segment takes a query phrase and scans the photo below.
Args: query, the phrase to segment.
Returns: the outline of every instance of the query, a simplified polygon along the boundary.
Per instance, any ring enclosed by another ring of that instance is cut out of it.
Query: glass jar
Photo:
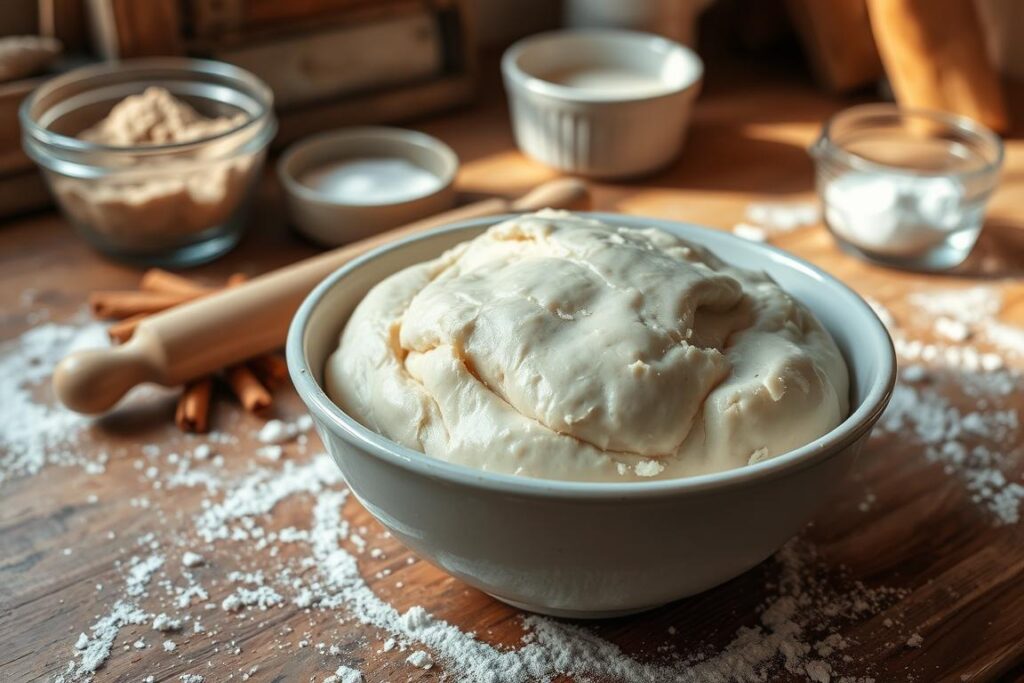
[[[826,225],[842,247],[876,262],[909,269],[940,270],[957,266],[969,255],[981,231],[987,201],[996,186],[1003,159],[1003,144],[996,134],[969,118],[937,112],[901,109],[895,105],[877,104],[851,107],[830,118],[810,152],[816,163],[816,182]]]
[[[220,62],[180,58],[151,58],[107,63],[79,68],[44,83],[27,98],[20,108],[23,147],[42,171],[60,208],[80,234],[98,249],[112,257],[142,265],[179,266],[193,265],[215,259],[236,245],[243,233],[248,205],[261,175],[267,147],[277,128],[269,86],[245,70]],[[79,139],[79,135],[107,116],[117,103],[154,85],[165,89],[206,117],[237,117],[239,122],[225,130],[187,142],[130,146],[115,146]]]

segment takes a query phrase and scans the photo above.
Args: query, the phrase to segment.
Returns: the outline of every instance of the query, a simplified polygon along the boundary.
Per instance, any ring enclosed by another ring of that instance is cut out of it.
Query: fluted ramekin
[[[675,159],[683,147],[694,101],[700,89],[704,67],[699,57],[689,48],[659,36],[635,31],[604,29],[580,29],[549,32],[525,38],[509,48],[502,58],[502,69],[517,144],[524,153],[561,171],[598,178],[617,178],[637,176],[656,171]],[[655,80],[659,84],[645,91],[617,89],[610,83],[603,88],[598,80],[586,88],[554,82],[551,75],[590,68],[607,69]]]
[[[547,614],[577,617],[603,617],[645,610],[714,587],[759,564],[801,529],[841,482],[890,398],[895,379],[895,358],[890,337],[870,307],[850,289],[815,267],[773,247],[690,225],[627,216],[592,214],[598,218],[629,227],[657,227],[707,247],[739,266],[764,270],[787,291],[810,308],[833,335],[847,362],[851,377],[850,415],[832,431],[794,451],[730,471],[664,481],[603,483],[545,480],[486,472],[436,459],[402,446],[365,427],[330,400],[323,388],[324,369],[349,315],[370,288],[398,270],[434,257],[508,216],[474,220],[397,242],[359,257],[327,278],[303,302],[288,331],[287,354],[291,376],[326,446],[361,504],[407,546],[454,576],[512,605]]]

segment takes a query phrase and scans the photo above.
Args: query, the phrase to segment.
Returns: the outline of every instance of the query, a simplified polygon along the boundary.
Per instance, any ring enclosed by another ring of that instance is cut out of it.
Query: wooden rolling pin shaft
[[[174,387],[242,360],[271,351],[284,343],[292,316],[306,295],[327,275],[359,255],[391,241],[455,222],[509,212],[530,211],[546,208],[585,209],[590,199],[586,186],[580,181],[561,179],[544,184],[516,200],[497,198],[484,200],[368,238],[260,276],[240,286],[226,289],[150,317],[140,323],[129,342],[117,347],[77,352],[62,360],[53,373],[53,386],[60,401],[73,411],[94,414],[109,410],[133,387],[146,381]]]

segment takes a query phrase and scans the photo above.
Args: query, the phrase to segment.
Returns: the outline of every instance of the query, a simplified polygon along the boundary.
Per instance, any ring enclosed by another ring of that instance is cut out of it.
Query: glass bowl
[[[25,100],[20,109],[23,148],[41,169],[59,206],[81,235],[102,252],[119,259],[143,265],[186,266],[213,260],[232,248],[242,236],[246,211],[263,166],[267,146],[277,130],[270,87],[247,71],[221,62],[180,58],[155,58],[114,62],[80,68],[44,83]],[[240,116],[241,122],[221,132],[186,142],[132,146],[111,146],[75,137],[105,117],[115,104],[152,86],[161,86],[206,117]]]
[[[997,135],[978,123],[965,117],[930,111],[902,109],[895,105],[876,104],[851,107],[830,118],[810,152],[816,163],[816,181],[826,224],[842,248],[886,265],[919,270],[942,270],[957,266],[968,256],[982,229],[985,207],[997,183],[1003,159],[1003,144]]]

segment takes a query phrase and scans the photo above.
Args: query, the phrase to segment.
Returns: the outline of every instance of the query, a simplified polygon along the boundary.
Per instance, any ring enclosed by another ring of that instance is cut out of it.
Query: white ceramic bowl
[[[812,310],[833,335],[847,361],[851,375],[851,415],[833,431],[799,449],[760,463],[726,472],[666,481],[615,483],[565,482],[492,474],[434,459],[399,445],[361,425],[335,405],[321,388],[324,368],[349,314],[370,288],[386,276],[473,237],[503,217],[466,222],[397,243],[364,255],[332,274],[309,295],[294,318],[287,343],[288,366],[298,391],[310,410],[323,441],[361,503],[403,543],[450,574],[510,604],[541,613],[575,617],[606,617],[649,609],[721,584],[762,562],[803,527],[844,476],[888,402],[895,379],[895,359],[890,337],[869,306],[851,290],[816,268],[773,247],[695,226],[635,217],[592,214],[620,225],[661,228],[708,247],[734,265],[762,269]]]
[[[523,152],[548,165],[570,173],[603,178],[617,178],[648,174],[670,163],[683,147],[694,100],[699,91],[704,68],[700,59],[691,49],[659,36],[639,32],[608,29],[579,29],[542,33],[517,42],[507,50],[502,59],[502,70],[510,107],[516,141]],[[574,85],[564,74],[593,70],[604,71],[604,76],[593,74],[588,85]],[[622,87],[622,74],[634,74],[652,83],[642,88]]]
[[[278,162],[277,171],[284,190],[290,219],[297,230],[317,243],[327,246],[336,246],[358,240],[442,212],[454,206],[456,199],[454,182],[459,166],[458,158],[450,147],[436,138],[420,132],[401,128],[373,126],[359,126],[324,132],[304,138],[287,149]],[[306,172],[330,162],[372,157],[382,157],[404,159],[436,176],[439,182],[436,190],[401,201],[389,203],[362,203],[348,202],[315,189],[301,181]]]

